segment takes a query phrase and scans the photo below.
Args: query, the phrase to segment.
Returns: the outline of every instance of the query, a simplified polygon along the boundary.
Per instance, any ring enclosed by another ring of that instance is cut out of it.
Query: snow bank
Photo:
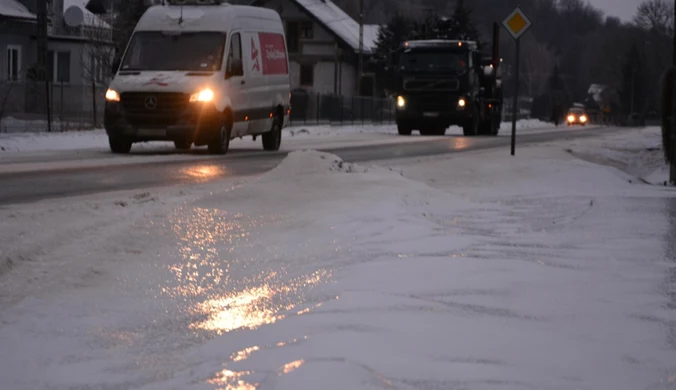
[[[32,132],[10,133],[0,133],[0,152],[64,151],[91,149],[108,150],[108,141],[104,130],[100,129],[88,131],[75,131],[46,133],[42,127],[40,131]],[[332,126],[328,125],[299,125],[290,127],[284,130],[284,138],[288,140],[301,139],[323,139],[328,137],[364,136],[369,135],[380,136],[397,134],[396,125],[359,125]],[[536,120],[522,120],[517,122],[518,130],[545,130],[554,128],[553,125]],[[152,142],[150,143],[135,144],[132,150],[157,148],[173,150],[173,144],[166,142]],[[453,135],[462,135],[462,130],[458,127],[451,127],[446,134]],[[503,123],[502,131],[506,132],[511,128],[511,124]],[[237,148],[237,143],[233,143],[232,147]]]
[[[574,141],[569,151],[574,155],[594,163],[612,166],[649,183],[663,185],[668,179],[668,166],[664,161],[662,145],[661,131],[659,127],[649,127],[647,128],[626,130],[610,135],[591,140]]]
[[[519,147],[514,158],[505,149],[410,160],[379,167],[346,164],[334,155],[312,151],[293,151],[275,170],[237,186],[225,181],[184,189],[194,194],[182,196],[177,189],[64,201],[0,211],[0,252],[37,254],[23,260],[16,254],[12,270],[1,277],[0,350],[12,351],[11,357],[0,358],[0,388],[94,388],[185,389],[324,388],[330,390],[381,388],[413,389],[490,388],[527,389],[638,389],[670,383],[676,354],[670,346],[673,298],[668,293],[676,223],[671,195],[666,190],[630,182],[616,169],[580,160],[565,151],[576,145],[560,143]]]

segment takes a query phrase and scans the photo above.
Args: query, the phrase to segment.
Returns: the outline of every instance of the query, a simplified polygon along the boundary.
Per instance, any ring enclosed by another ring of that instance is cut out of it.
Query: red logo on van
[[[163,86],[167,86],[170,85],[164,81],[168,79],[168,77],[161,75],[159,75],[152,78],[152,79],[142,85],[154,85]]]
[[[258,49],[256,48],[254,39],[252,37],[251,40],[251,54],[252,64],[253,62],[252,70],[254,70],[258,72],[260,72],[259,53]]]
[[[286,54],[284,38],[282,34],[268,33],[258,33],[259,37],[263,67],[263,75],[281,75],[288,74],[288,66]]]

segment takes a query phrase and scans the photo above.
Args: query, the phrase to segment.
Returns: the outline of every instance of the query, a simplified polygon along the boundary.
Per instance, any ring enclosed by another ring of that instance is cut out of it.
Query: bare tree
[[[113,28],[101,18],[97,17],[88,18],[86,25],[81,27],[82,33],[86,39],[86,43],[81,51],[80,61],[84,79],[91,85],[92,101],[92,118],[94,127],[98,124],[97,111],[98,113],[97,101],[98,89],[109,81],[110,75],[115,54],[115,45],[113,41]]]
[[[673,2],[666,0],[644,0],[639,6],[633,20],[634,24],[642,28],[659,34],[665,36],[671,36],[674,30],[674,6]]]
[[[520,76],[526,92],[531,97],[537,96],[543,92],[546,86],[550,71],[554,67],[556,60],[554,52],[545,45],[536,40],[530,33],[523,38],[522,47],[522,70],[520,70]]]

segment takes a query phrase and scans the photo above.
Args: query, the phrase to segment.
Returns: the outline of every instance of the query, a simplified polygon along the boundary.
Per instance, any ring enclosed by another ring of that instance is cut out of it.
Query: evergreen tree
[[[642,57],[636,44],[633,44],[627,53],[622,68],[622,84],[620,93],[623,109],[626,114],[633,114],[632,109],[636,112],[640,110],[640,103],[643,103],[644,92],[640,82],[639,78],[643,73]]]
[[[466,7],[463,0],[458,0],[452,17],[454,34],[455,39],[471,40],[476,41],[481,49],[481,40],[480,34],[474,23],[471,9]]]
[[[395,50],[406,40],[412,38],[412,30],[414,26],[413,20],[401,15],[395,15],[388,23],[379,30],[376,46],[376,53],[380,56],[386,56]]]

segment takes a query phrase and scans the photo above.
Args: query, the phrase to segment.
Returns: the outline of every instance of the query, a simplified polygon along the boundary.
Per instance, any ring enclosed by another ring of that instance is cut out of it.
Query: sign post
[[[523,11],[518,6],[503,22],[504,27],[508,31],[515,41],[516,46],[515,55],[514,78],[514,94],[512,112],[512,124],[511,147],[511,155],[515,156],[516,136],[516,125],[518,109],[519,70],[520,56],[520,38],[532,25],[531,21]]]

